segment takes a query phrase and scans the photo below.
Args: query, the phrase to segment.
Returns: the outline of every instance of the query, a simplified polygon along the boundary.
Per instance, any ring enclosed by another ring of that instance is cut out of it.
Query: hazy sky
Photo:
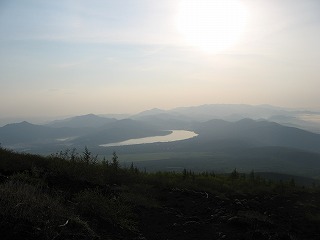
[[[155,107],[167,109],[172,107],[217,103],[269,104],[288,107],[320,108],[320,0],[197,0],[160,0],[9,0],[0,0],[0,117],[25,116],[53,116],[92,113],[132,113]],[[221,42],[229,42],[225,47],[211,48],[206,45],[215,46]],[[195,35],[198,39],[192,40]]]

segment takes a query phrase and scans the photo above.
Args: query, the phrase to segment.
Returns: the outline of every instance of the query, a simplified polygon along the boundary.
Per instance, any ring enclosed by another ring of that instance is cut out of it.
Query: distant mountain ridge
[[[245,118],[250,118],[255,119],[266,118],[270,117],[274,115],[290,114],[290,111],[284,108],[269,106],[271,105],[259,105],[257,106],[241,104],[208,104],[204,105],[188,107],[180,107],[169,110],[153,109],[142,112],[134,116],[138,118],[142,116],[151,115],[156,115],[160,113],[166,113],[172,115],[177,115],[185,117],[187,119],[195,121],[207,121],[213,119],[221,119],[234,121],[239,120]]]
[[[95,127],[100,127],[106,124],[113,122],[117,121],[116,120],[115,118],[109,118],[98,116],[94,114],[86,114],[88,115],[77,116],[61,120],[56,120],[45,125],[52,127],[58,128],[59,127],[67,127],[76,128]]]
[[[139,166],[157,170],[163,166],[170,167],[184,167],[197,170],[215,169],[231,171],[235,167],[247,171],[253,170],[280,172],[289,174],[293,173],[304,176],[320,177],[320,134],[313,133],[293,126],[287,126],[274,122],[267,121],[268,117],[284,121],[296,120],[296,124],[303,122],[297,116],[300,112],[268,106],[254,106],[240,105],[238,110],[236,105],[204,105],[190,108],[179,108],[171,110],[152,109],[126,119],[118,120],[114,118],[108,118],[92,114],[83,115],[55,121],[45,125],[36,125],[25,121],[20,123],[8,124],[0,128],[0,142],[2,146],[17,150],[35,153],[48,154],[67,149],[83,149],[86,145],[94,153],[103,155],[115,151],[125,154],[137,154],[150,153],[161,156],[167,156],[163,159],[149,162]],[[131,146],[109,147],[100,147],[104,144],[123,141],[130,139],[165,135],[176,129],[193,131],[200,135],[194,138],[166,143],[143,144]],[[255,118],[239,118],[248,115]]]
[[[197,124],[195,131],[199,134],[199,138],[210,140],[239,140],[243,142],[250,142],[254,145],[261,146],[280,146],[301,149],[309,151],[320,152],[320,134],[310,132],[300,129],[281,125],[277,123],[266,121],[257,121],[250,119],[243,119],[236,122],[229,122],[222,120],[211,120],[201,124]]]
[[[100,117],[92,114],[79,116],[63,120],[55,121],[50,124],[44,125],[37,125],[26,122],[8,124],[3,127],[0,127],[0,143],[11,148],[18,149],[23,149],[44,148],[48,147],[52,150],[52,146],[56,146],[57,151],[65,145],[67,147],[84,147],[84,145],[95,147],[102,144],[126,140],[133,138],[137,138],[164,135],[171,133],[168,131],[162,131],[152,125],[142,122],[130,119],[117,120]]]
[[[167,131],[163,131],[159,130],[153,126],[142,122],[130,119],[125,119],[121,120],[118,120],[102,126],[98,128],[90,133],[75,140],[75,143],[80,144],[86,144],[91,146],[94,145],[99,146],[97,145],[103,144],[122,141],[133,138],[140,138],[144,137],[165,135],[170,133]]]
[[[180,107],[168,110],[154,109],[148,110],[132,116],[131,118],[148,122],[154,121],[158,124],[167,124],[168,127],[173,126],[189,126],[185,123],[196,122],[205,122],[214,119],[220,119],[228,121],[237,121],[245,118],[249,118],[254,120],[258,120],[262,119],[279,123],[283,125],[291,126],[315,132],[320,133],[320,122],[318,123],[304,120],[300,118],[301,115],[308,114],[320,116],[320,112],[297,109],[291,109],[266,105],[227,104],[208,104],[204,105],[187,107]]]
[[[57,129],[51,127],[39,125],[32,124],[25,121],[24,122],[18,123],[8,124],[0,128],[0,140],[4,145],[9,144],[20,144],[22,143],[30,145],[30,144],[35,143],[42,144],[46,142],[49,143],[53,143],[54,140],[58,138],[63,138],[78,135],[82,132],[78,129],[67,128],[65,127]]]
[[[197,107],[180,108],[169,110],[152,109],[134,116],[133,119],[125,119],[119,120],[112,118],[107,118],[91,114],[54,121],[45,125],[37,125],[24,122],[13,124],[9,124],[0,128],[0,142],[6,144],[41,142],[41,140],[54,142],[57,139],[72,139],[67,143],[96,145],[136,138],[151,136],[161,135],[165,134],[164,130],[169,130],[178,129],[195,131],[200,134],[198,138],[202,141],[203,146],[207,146],[209,141],[223,140],[230,142],[235,140],[246,144],[248,143],[260,146],[279,146],[295,148],[311,151],[320,152],[320,135],[293,127],[284,126],[277,123],[271,122],[264,120],[254,120],[249,118],[233,121],[227,121],[224,119],[211,119],[207,121],[196,121],[196,119],[205,119],[217,115],[226,116],[238,107],[252,113],[258,108],[260,113],[255,117],[267,116],[267,113],[271,115],[275,112],[281,112],[288,111],[283,109],[269,106],[227,105],[205,105]],[[281,118],[282,119],[290,118],[290,116]]]

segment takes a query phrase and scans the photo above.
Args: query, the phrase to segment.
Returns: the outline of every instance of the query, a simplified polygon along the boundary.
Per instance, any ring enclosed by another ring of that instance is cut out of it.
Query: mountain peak
[[[50,123],[47,125],[54,127],[70,127],[74,128],[91,127],[100,127],[106,124],[111,122],[116,121],[116,119],[103,117],[90,113],[90,114],[83,115],[67,118],[68,119],[57,120]]]
[[[9,126],[16,127],[21,126],[22,127],[27,126],[31,126],[35,124],[32,124],[26,121],[21,121],[23,122],[15,123],[11,123],[4,126],[5,127],[11,127]]]
[[[76,118],[85,117],[83,118],[87,117],[91,118],[94,117],[101,118],[99,116],[92,113],[88,113],[90,114],[86,114],[73,117]]]
[[[152,108],[152,109],[141,112],[135,116],[144,116],[157,114],[166,112],[167,111],[157,108]]]

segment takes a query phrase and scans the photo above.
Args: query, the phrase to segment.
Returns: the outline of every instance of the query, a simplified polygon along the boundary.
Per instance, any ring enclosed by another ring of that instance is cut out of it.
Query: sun
[[[198,48],[208,53],[215,53],[220,52],[236,44],[244,31],[247,20],[247,10],[243,4],[238,0],[181,0],[178,8],[178,12],[176,21],[176,25],[179,32],[184,38],[187,44]]]

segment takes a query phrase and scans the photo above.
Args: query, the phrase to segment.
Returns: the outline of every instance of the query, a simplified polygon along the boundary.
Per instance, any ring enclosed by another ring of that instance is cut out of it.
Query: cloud
[[[176,38],[172,33],[173,29],[169,22],[172,17],[172,13],[161,5],[172,5],[167,0],[160,4],[152,1],[155,6],[162,6],[162,8],[157,8],[151,5],[151,1],[141,1],[137,2],[125,1],[65,1],[57,3],[37,1],[33,1],[34,4],[27,5],[22,3],[14,5],[13,4],[6,7],[6,13],[2,18],[3,22],[0,26],[3,30],[2,39],[59,41],[68,42],[101,43],[132,44],[176,44]]]

